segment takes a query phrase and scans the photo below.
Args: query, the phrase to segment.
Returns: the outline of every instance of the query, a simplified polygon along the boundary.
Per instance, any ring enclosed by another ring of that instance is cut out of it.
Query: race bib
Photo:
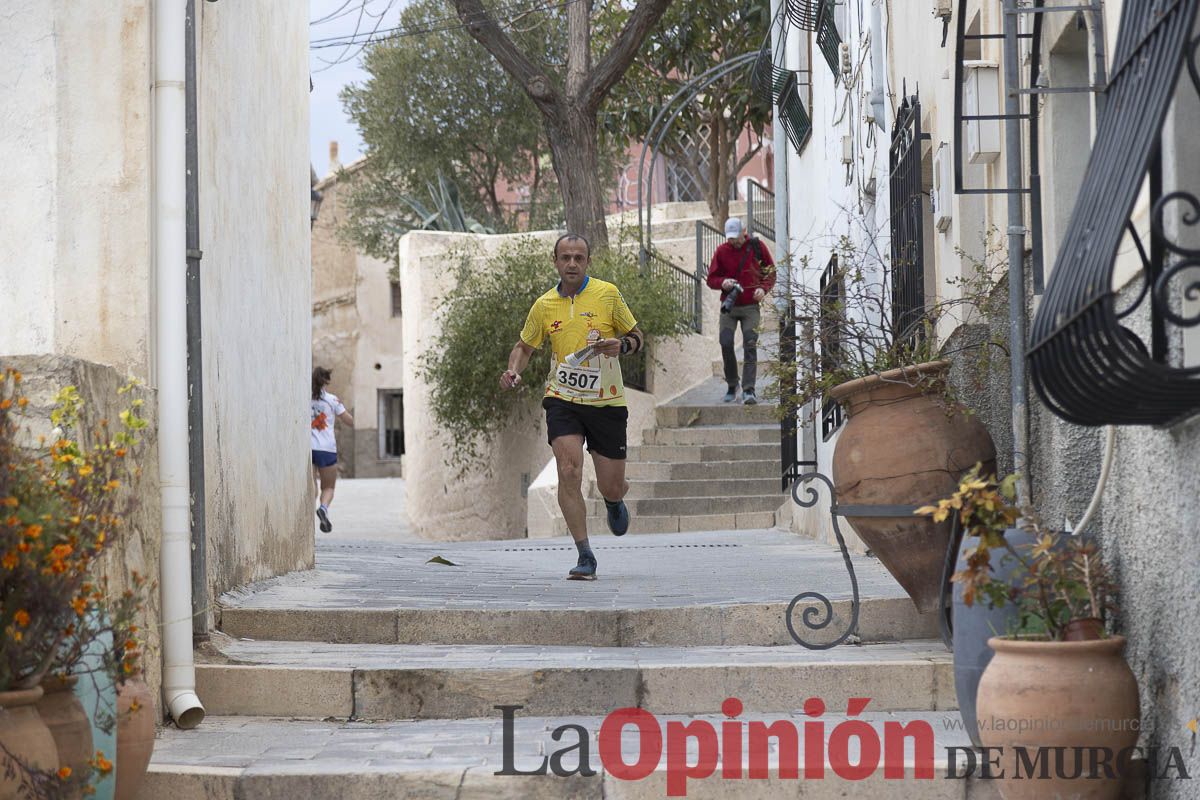
[[[555,382],[560,393],[581,397],[587,396],[594,397],[598,395],[601,385],[601,370],[599,366],[593,367],[572,367],[565,364],[559,364],[555,372]]]

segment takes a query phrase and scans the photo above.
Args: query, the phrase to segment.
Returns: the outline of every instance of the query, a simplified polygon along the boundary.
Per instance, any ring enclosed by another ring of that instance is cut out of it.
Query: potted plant
[[[51,435],[35,437],[19,423],[29,403],[22,393],[22,376],[13,369],[0,370],[0,630],[0,765],[0,796],[23,793],[36,798],[79,794],[93,773],[112,770],[103,753],[91,754],[71,702],[61,693],[46,707],[54,726],[49,729],[36,710],[47,682],[54,689],[99,669],[115,679],[128,659],[107,657],[85,670],[82,655],[103,631],[114,632],[138,608],[140,585],[119,602],[108,596],[105,580],[97,578],[99,559],[123,538],[134,503],[131,487],[138,475],[137,459],[146,422],[140,415],[141,399],[132,399],[116,426],[102,420],[92,431],[81,431],[82,398],[72,386],[59,391],[50,415]],[[132,383],[121,390],[125,394],[135,389]]]
[[[833,448],[832,475],[839,505],[922,505],[955,489],[959,476],[977,462],[994,465],[996,449],[985,427],[957,397],[951,385],[944,336],[990,306],[995,293],[997,264],[986,247],[984,259],[963,259],[970,267],[949,299],[908,305],[898,299],[902,267],[888,263],[866,235],[867,246],[856,246],[847,236],[839,239],[818,281],[807,256],[799,258],[799,275],[807,276],[786,289],[784,340],[793,329],[796,358],[777,358],[777,399],[782,410],[807,408],[810,417],[822,416],[836,404],[849,417]],[[943,564],[950,537],[950,524],[904,514],[893,517],[848,517],[855,531],[906,591],[922,613],[938,610]],[[979,353],[980,370],[987,370],[987,346]]]
[[[984,746],[1002,748],[1005,770],[1000,789],[1008,800],[1052,796],[1076,796],[1100,799],[1119,797],[1129,752],[1138,739],[1139,706],[1136,679],[1124,659],[1125,637],[1107,634],[1104,624],[1114,610],[1115,584],[1093,541],[1048,530],[1030,508],[1019,512],[1012,502],[1013,475],[1000,482],[972,471],[955,495],[924,511],[936,517],[959,513],[968,539],[966,566],[951,578],[963,589],[964,602],[1010,609],[1006,631],[987,640],[995,654],[981,676],[975,701],[980,720],[979,737]],[[1040,753],[1066,758],[1065,770],[1053,763],[1034,780],[1023,774],[1018,763],[1020,748],[1032,760]],[[1113,772],[1093,774],[1090,765],[1095,747],[1108,754]],[[1006,533],[1015,521],[1029,539],[1015,544]],[[1061,755],[1041,748],[1064,748]]]

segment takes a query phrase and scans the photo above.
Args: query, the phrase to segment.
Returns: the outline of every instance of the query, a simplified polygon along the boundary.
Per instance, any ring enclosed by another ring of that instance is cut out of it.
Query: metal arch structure
[[[666,102],[653,119],[644,139],[638,163],[638,197],[639,259],[645,263],[652,221],[652,202],[645,202],[644,198],[652,198],[653,172],[660,146],[681,112],[702,92],[714,83],[739,69],[752,65],[759,54],[757,50],[734,57],[711,68],[686,84]],[[650,172],[644,181],[647,150],[650,149]],[[643,193],[643,183],[648,186]]]

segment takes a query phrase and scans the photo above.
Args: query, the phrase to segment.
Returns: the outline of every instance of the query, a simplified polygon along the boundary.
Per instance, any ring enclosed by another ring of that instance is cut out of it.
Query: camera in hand
[[[733,307],[737,301],[743,289],[739,282],[734,281],[724,300],[722,301],[720,309],[721,313],[726,314],[730,313]]]

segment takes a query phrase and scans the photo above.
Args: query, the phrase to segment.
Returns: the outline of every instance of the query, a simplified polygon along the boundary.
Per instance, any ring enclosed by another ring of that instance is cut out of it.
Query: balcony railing
[[[684,314],[691,329],[698,333],[702,331],[702,313],[701,296],[704,279],[699,271],[691,273],[655,251],[647,251],[645,255],[644,268],[656,275],[667,279],[670,284],[672,296]]]
[[[748,216],[748,225],[751,235],[760,235],[773,242],[775,241],[775,194],[754,180],[749,180],[747,194]]]

